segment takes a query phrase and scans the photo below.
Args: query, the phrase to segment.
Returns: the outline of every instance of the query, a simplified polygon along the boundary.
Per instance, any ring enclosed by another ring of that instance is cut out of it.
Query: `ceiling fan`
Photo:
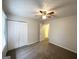
[[[40,10],[39,13],[41,14],[37,14],[42,16],[42,19],[50,18],[55,15],[55,12],[54,11],[50,11],[50,12],[43,10],[45,11]]]

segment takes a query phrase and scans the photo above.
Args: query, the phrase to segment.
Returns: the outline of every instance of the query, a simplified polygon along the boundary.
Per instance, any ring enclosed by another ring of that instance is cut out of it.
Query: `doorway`
[[[40,24],[40,41],[47,39],[48,39],[49,29],[49,24],[47,23],[45,24]]]

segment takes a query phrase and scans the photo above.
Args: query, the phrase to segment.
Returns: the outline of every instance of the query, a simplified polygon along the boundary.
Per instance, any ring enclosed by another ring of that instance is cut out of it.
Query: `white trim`
[[[77,53],[77,51],[70,49],[66,47],[60,45],[53,42],[54,43],[50,42],[48,43],[50,43],[60,47],[70,51],[74,53]]]

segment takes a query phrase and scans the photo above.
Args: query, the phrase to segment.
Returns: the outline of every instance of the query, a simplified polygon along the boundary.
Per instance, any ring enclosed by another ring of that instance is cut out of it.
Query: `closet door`
[[[26,23],[20,23],[19,26],[20,26],[19,33],[19,38],[18,43],[18,47],[21,47],[28,44],[28,39],[27,41],[28,37],[28,24]]]
[[[8,50],[14,49],[20,47],[25,46],[23,45],[27,45],[28,41],[28,34],[27,36],[28,33],[27,28],[28,30],[28,26],[27,23],[21,22],[12,21],[8,21]]]

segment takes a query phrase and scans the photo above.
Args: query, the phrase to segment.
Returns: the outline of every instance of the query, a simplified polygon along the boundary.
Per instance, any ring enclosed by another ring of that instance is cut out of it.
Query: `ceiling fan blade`
[[[54,13],[55,12],[51,12],[46,15],[53,15]]]
[[[54,17],[55,19],[56,15],[52,15],[54,14],[50,15],[47,15],[48,18],[53,18]]]
[[[40,13],[43,13],[43,11],[40,11]]]

